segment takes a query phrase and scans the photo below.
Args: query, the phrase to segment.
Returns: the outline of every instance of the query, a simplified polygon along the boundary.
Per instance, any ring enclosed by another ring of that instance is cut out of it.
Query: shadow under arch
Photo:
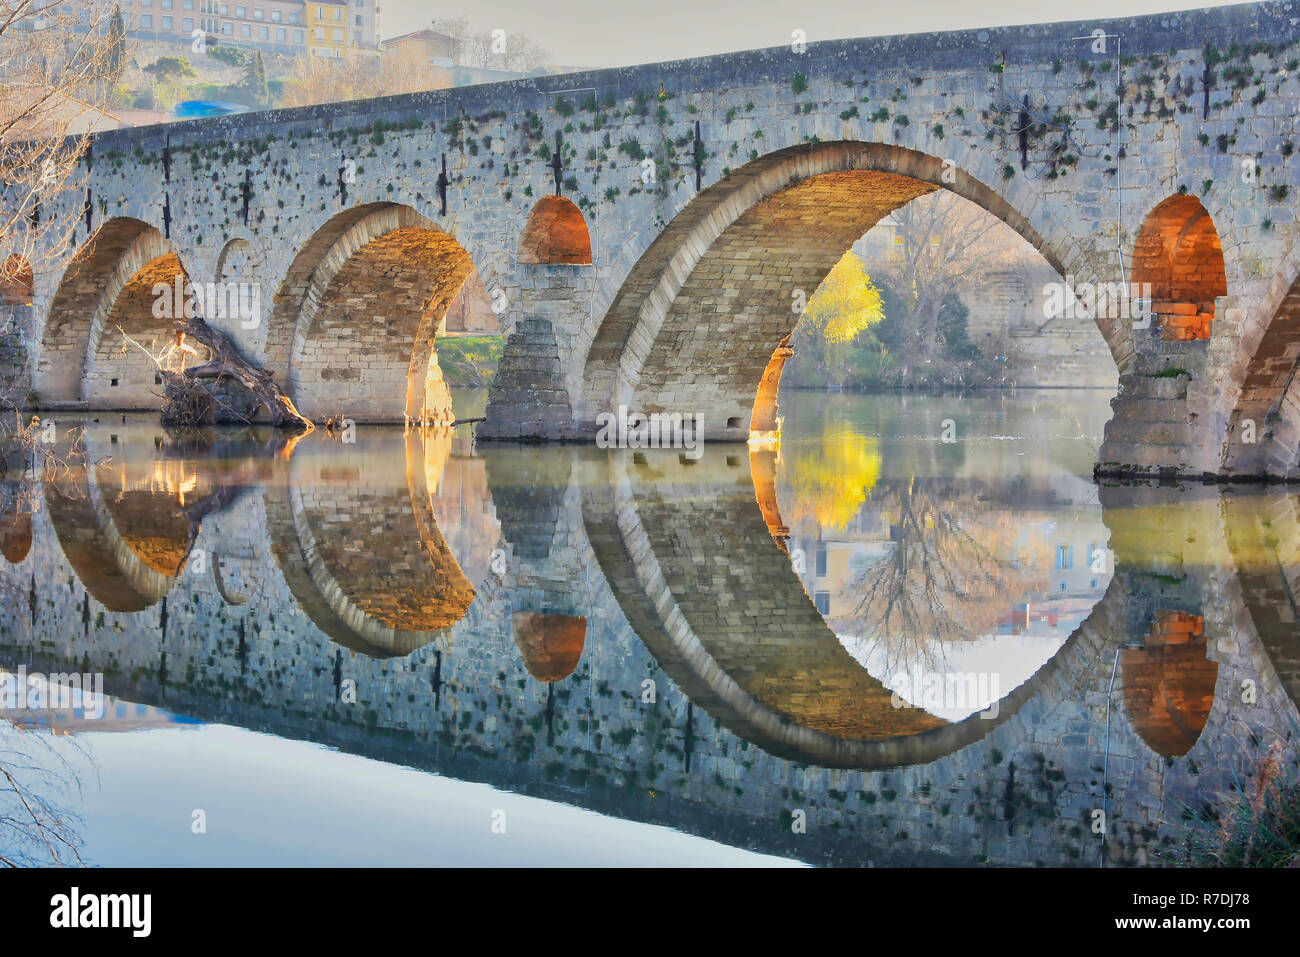
[[[297,445],[283,481],[267,484],[264,495],[271,550],[288,586],[305,614],[334,642],[374,658],[403,656],[440,638],[467,613],[478,591],[464,569],[486,574],[495,537],[485,536],[475,543],[479,552],[458,560],[438,526],[435,496],[450,462],[453,438],[449,429],[380,433],[340,454],[329,439],[311,435]],[[401,477],[400,487],[391,480],[394,475]]]
[[[103,223],[73,257],[61,277],[47,313],[33,384],[39,403],[82,401],[101,409],[158,408],[162,401],[155,393],[156,364],[117,333],[117,326],[138,342],[157,351],[176,334],[170,318],[154,316],[156,284],[185,287],[189,278],[173,247],[158,229],[143,221],[120,216]],[[199,363],[207,351],[200,347]]]
[[[770,417],[754,413],[755,400],[778,345],[792,332],[800,316],[790,307],[795,290],[809,298],[842,255],[882,217],[919,196],[944,188],[973,202],[1015,229],[1057,272],[1064,273],[1063,263],[1025,216],[995,190],[936,156],[881,143],[834,142],[786,148],[758,158],[697,195],[664,229],[632,268],[597,330],[586,359],[576,425],[579,434],[595,433],[597,414],[623,406],[637,412],[698,412],[710,437],[743,439]],[[1122,320],[1101,317],[1097,322],[1117,363],[1131,353],[1131,331]],[[721,277],[729,277],[724,309],[719,307]],[[775,380],[765,392],[775,397]]]
[[[670,677],[695,703],[736,734],[778,756],[822,766],[879,769],[931,762],[980,740],[1059,679],[1060,670],[1093,653],[1090,643],[1079,639],[1096,615],[1113,616],[1106,606],[1116,580],[1085,622],[1031,678],[999,699],[995,715],[978,713],[952,724],[919,709],[894,707],[891,691],[854,660],[814,606],[775,535],[784,528],[772,496],[761,491],[766,484],[735,464],[724,484],[720,453],[705,452],[703,461],[689,466],[674,455],[646,453],[639,477],[630,477],[631,459],[615,454],[608,455],[608,485],[590,484],[583,499],[584,522],[598,562],[624,614]]]
[[[1264,325],[1243,332],[1240,391],[1223,440],[1222,471],[1228,474],[1257,474],[1261,472],[1293,479],[1300,476],[1300,372],[1300,356],[1294,344],[1300,335],[1300,247],[1281,264],[1282,269],[1294,270],[1285,281],[1276,275],[1257,321]]]
[[[407,418],[433,425],[449,425],[454,419],[450,394],[437,362],[435,339],[443,327],[448,310],[474,268],[470,255],[456,239],[410,206],[374,202],[343,211],[321,226],[295,257],[275,297],[267,335],[266,368],[284,383],[285,390],[305,416],[317,419],[342,412],[357,421],[402,422]],[[360,350],[369,360],[361,366],[355,360]]]

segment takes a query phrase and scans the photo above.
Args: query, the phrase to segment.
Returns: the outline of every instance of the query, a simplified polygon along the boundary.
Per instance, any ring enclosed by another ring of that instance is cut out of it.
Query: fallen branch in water
[[[151,358],[157,367],[164,387],[163,423],[171,425],[196,426],[212,424],[218,406],[226,408],[236,418],[245,419],[218,398],[202,381],[230,378],[244,386],[259,404],[267,409],[273,426],[304,432],[313,432],[314,425],[297,410],[292,401],[279,388],[269,373],[255,367],[240,355],[228,336],[208,325],[201,317],[174,320],[178,340],[156,355],[122,331],[124,338]],[[186,356],[198,353],[183,340],[188,335],[206,347],[212,355],[204,364],[185,368]]]

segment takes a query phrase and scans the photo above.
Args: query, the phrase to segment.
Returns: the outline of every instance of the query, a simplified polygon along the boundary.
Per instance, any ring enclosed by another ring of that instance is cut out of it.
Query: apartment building
[[[303,0],[251,0],[242,3],[225,0],[118,0],[126,23],[128,35],[138,39],[192,43],[200,30],[210,45],[228,45],[293,55],[308,52],[318,56],[339,57],[352,48],[376,50],[378,46],[378,0],[318,0],[309,4]],[[86,8],[87,0],[64,4],[61,9],[69,13],[78,7]]]

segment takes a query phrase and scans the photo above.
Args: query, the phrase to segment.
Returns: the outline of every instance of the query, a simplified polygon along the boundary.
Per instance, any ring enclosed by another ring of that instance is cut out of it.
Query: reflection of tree
[[[782,509],[787,524],[794,527],[811,520],[821,529],[842,531],[858,514],[880,475],[881,459],[877,439],[848,431],[841,431],[817,442],[793,443],[782,452],[787,461],[784,472],[790,478],[789,509]]]
[[[1017,548],[1021,523],[1013,512],[991,513],[975,494],[957,494],[932,484],[911,479],[881,499],[897,516],[892,528],[893,549],[869,567],[856,584],[862,593],[854,614],[861,635],[880,641],[888,654],[890,666],[927,654],[927,644],[976,639],[995,630],[1011,595],[1023,594],[1044,583],[1032,570],[1040,564]]]

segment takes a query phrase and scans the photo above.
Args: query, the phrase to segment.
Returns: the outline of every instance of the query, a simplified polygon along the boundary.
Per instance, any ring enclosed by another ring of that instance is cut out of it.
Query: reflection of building
[[[1038,633],[1069,633],[1090,611],[1110,581],[1113,559],[1106,545],[1109,533],[1100,518],[1100,510],[1091,518],[1068,505],[1055,512],[1015,513],[1008,504],[988,503],[972,514],[959,516],[965,530],[988,548],[990,557],[1015,572],[1018,579],[1034,586],[1014,594],[1000,592],[995,599],[1004,605],[998,612],[999,631]],[[903,533],[896,513],[878,497],[869,501],[842,530],[828,531],[811,522],[799,523],[789,545],[802,556],[801,578],[818,609],[835,628],[850,627],[863,597],[862,581],[873,564],[891,554]],[[1017,531],[1008,539],[1001,534],[1008,525]]]
[[[75,706],[7,708],[3,711],[4,718],[21,730],[44,730],[59,734],[74,734],[92,732],[125,732],[163,728],[195,728],[202,724],[200,721],[149,705],[129,702],[111,696],[79,691],[74,693]],[[4,669],[0,669],[0,674],[9,673]]]
[[[884,510],[871,509],[868,504],[844,529],[832,532],[803,523],[790,543],[792,549],[798,549],[803,557],[802,580],[820,612],[830,620],[846,619],[854,613],[860,597],[854,585],[874,562],[883,557],[893,548],[890,517]]]

